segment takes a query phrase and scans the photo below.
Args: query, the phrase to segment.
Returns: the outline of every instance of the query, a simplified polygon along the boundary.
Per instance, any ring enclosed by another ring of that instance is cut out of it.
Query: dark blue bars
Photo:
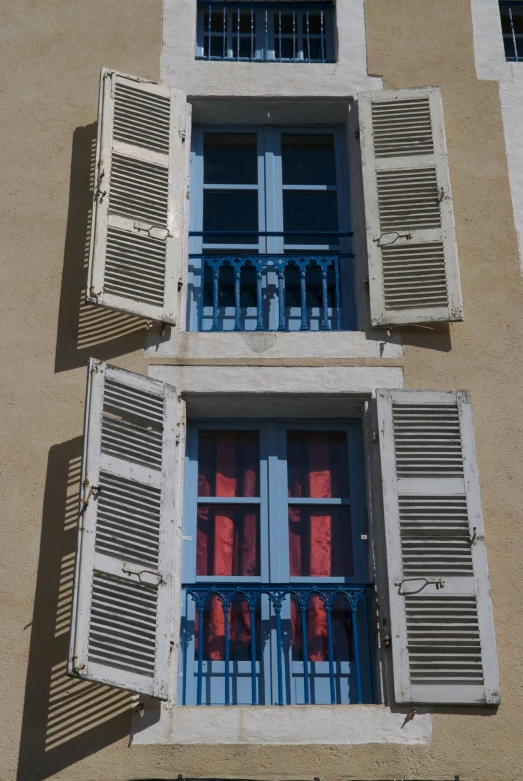
[[[500,0],[499,4],[501,17],[502,29],[506,60],[514,62],[523,62],[523,2],[515,2],[512,0]]]
[[[335,61],[334,44],[334,0],[254,0],[250,2],[243,0],[198,0],[198,26],[197,59],[254,62],[259,61],[328,63]]]
[[[339,262],[349,263],[352,255],[336,253],[316,253],[251,255],[226,253],[228,254],[191,256],[201,259],[203,279],[212,280],[212,295],[205,284],[201,288],[200,310],[203,316],[204,309],[212,304],[212,326],[205,329],[200,321],[200,330],[218,331],[231,329],[225,326],[224,311],[227,307],[234,311],[234,325],[232,330],[277,330],[284,331],[297,330],[290,326],[291,312],[300,308],[299,330],[306,331],[311,329],[311,318],[315,320],[314,330],[342,330],[340,275]],[[271,328],[266,325],[267,319],[264,315],[264,293],[278,296],[278,322]],[[246,306],[243,298],[249,293],[252,300],[248,306],[256,309],[256,324],[254,328],[244,328]],[[268,288],[270,273],[275,274],[275,284]],[[251,271],[251,278],[246,278]],[[229,293],[232,279],[232,289]]]
[[[212,599],[217,599],[223,611],[225,636],[224,640],[225,688],[223,705],[231,705],[231,692],[230,629],[229,612],[234,601],[239,599],[245,601],[250,617],[251,635],[250,639],[251,695],[252,706],[258,704],[256,662],[264,655],[257,656],[256,645],[264,641],[256,633],[255,612],[264,597],[268,598],[275,626],[276,650],[277,691],[275,705],[291,704],[289,694],[292,689],[289,680],[284,684],[284,675],[293,677],[292,666],[289,659],[288,631],[283,628],[283,613],[289,621],[291,598],[295,603],[301,618],[301,628],[303,667],[303,694],[305,705],[313,702],[309,668],[313,666],[309,660],[308,643],[308,607],[310,599],[319,598],[323,604],[327,619],[329,683],[331,704],[338,704],[336,681],[336,654],[333,642],[332,616],[336,601],[342,598],[350,613],[352,632],[352,663],[353,667],[350,702],[363,703],[362,668],[361,653],[368,653],[367,645],[362,649],[358,627],[364,626],[364,634],[370,633],[369,603],[372,597],[372,584],[361,585],[292,583],[288,584],[222,584],[202,583],[183,585],[187,595],[194,602],[198,616],[198,636],[196,699],[196,705],[203,705],[203,683],[204,675],[203,658],[205,609]],[[187,638],[184,647],[183,669],[193,662],[187,659]]]

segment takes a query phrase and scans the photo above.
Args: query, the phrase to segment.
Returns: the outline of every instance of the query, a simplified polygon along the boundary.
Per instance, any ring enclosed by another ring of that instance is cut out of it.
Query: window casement
[[[372,702],[370,662],[375,642],[375,626],[366,635],[364,613],[352,612],[350,626],[343,600],[374,579],[365,550],[366,521],[359,422],[212,424],[204,421],[190,430],[185,485],[187,535],[175,534],[178,479],[177,394],[173,386],[92,360],[89,367],[80,517],[69,669],[73,675],[168,699],[169,665],[174,646],[182,639],[186,701],[296,703],[309,702]],[[382,496],[373,496],[373,507],[383,506],[383,524],[372,523],[375,536],[384,533],[386,546],[388,593],[377,593],[380,613],[390,627],[395,700],[400,703],[496,704],[500,701],[499,683],[470,399],[467,392],[399,391],[377,390],[376,407],[379,447]],[[183,584],[185,608],[181,634],[173,621],[175,582]],[[177,546],[183,546],[183,576],[172,568]],[[323,608],[335,588],[343,599],[333,600],[330,623]],[[258,602],[244,599],[257,592]]]
[[[190,330],[349,330],[355,328],[352,267],[365,265],[365,257],[351,257],[347,161],[342,128],[198,128],[193,155],[189,316]],[[87,294],[88,301],[185,328],[178,315],[180,296],[187,296],[189,209],[190,106],[181,91],[103,69],[101,77],[99,123]],[[463,320],[463,313],[440,89],[429,87],[360,93],[358,101],[368,265],[368,288],[371,324],[378,326]]]
[[[370,583],[361,420],[343,422],[194,422],[188,429],[184,525],[182,617],[179,704],[343,704],[373,701],[371,667],[372,587]]]
[[[188,330],[281,330],[353,330],[355,323],[346,158],[343,128],[265,127],[259,128],[193,128],[191,169],[191,215],[189,257]]]
[[[520,0],[500,0],[499,2],[502,30],[505,54],[507,61],[514,62],[523,62],[523,2]]]
[[[246,0],[197,0],[197,38],[196,59],[247,62],[326,63],[335,62],[334,37],[334,2],[330,0]]]

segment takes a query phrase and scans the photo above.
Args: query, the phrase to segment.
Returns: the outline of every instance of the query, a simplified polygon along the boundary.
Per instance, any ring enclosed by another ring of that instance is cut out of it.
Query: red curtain
[[[259,515],[253,508],[233,504],[235,496],[252,497],[259,495],[259,462],[257,432],[205,432],[205,439],[200,438],[198,496],[231,497],[231,505],[198,505],[197,552],[197,575],[233,576],[238,575],[252,576],[259,573]],[[318,506],[289,506],[289,559],[291,576],[309,576],[321,579],[348,573],[350,550],[346,547],[350,524],[339,507],[321,506],[321,499],[344,495],[347,469],[345,444],[340,432],[290,432],[288,442],[289,497],[318,498]],[[307,608],[308,657],[310,661],[322,661],[328,658],[326,613],[321,597],[310,598]],[[208,600],[204,618],[204,656],[212,660],[223,660],[225,622],[222,604],[216,596]],[[245,602],[237,601],[232,607],[229,614],[231,657],[245,652],[247,659],[250,640],[250,616]],[[301,658],[302,650],[301,619],[296,603],[291,601],[291,639],[294,658]]]
[[[197,546],[197,575],[236,576],[253,576],[258,574],[259,543],[258,538],[259,519],[257,510],[239,505],[234,506],[234,497],[253,497],[258,495],[258,479],[259,463],[257,434],[234,432],[207,432],[208,442],[200,443],[198,496],[231,497],[231,505],[198,505]],[[206,658],[217,661],[224,659],[225,617],[223,607],[218,597],[214,596],[207,603],[204,619],[204,653]],[[250,615],[245,601],[237,600],[229,610],[229,634],[232,657],[250,644]]]

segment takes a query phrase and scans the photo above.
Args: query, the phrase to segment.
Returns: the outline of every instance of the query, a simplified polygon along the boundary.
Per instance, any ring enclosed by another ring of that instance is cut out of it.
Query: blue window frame
[[[346,146],[343,128],[268,127],[194,128],[192,152],[188,329],[205,331],[302,330],[351,330],[356,328],[353,283]]]
[[[502,29],[506,59],[509,61],[519,62],[523,62],[523,2],[514,0],[500,0],[499,4],[501,17]]]
[[[213,0],[198,0],[196,58],[205,60],[290,62],[295,63],[326,63],[335,61],[334,32],[334,3],[329,0]]]
[[[315,704],[373,702],[371,615],[368,539],[361,421],[352,419],[344,422],[207,421],[193,422],[188,426],[185,483],[182,613],[179,700],[185,705],[262,704]]]

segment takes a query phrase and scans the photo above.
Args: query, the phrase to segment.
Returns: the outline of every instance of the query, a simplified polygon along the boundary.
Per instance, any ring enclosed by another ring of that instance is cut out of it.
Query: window
[[[372,702],[367,525],[360,421],[344,423],[192,424],[189,432],[185,518],[186,541],[183,549],[184,612],[181,648],[181,686],[184,704],[264,704],[345,703]]]
[[[328,0],[311,1],[289,0],[252,0],[248,2],[225,2],[221,0],[199,0],[197,23],[197,58],[211,60],[249,61],[308,62],[320,63],[334,62],[334,4]]]
[[[500,10],[505,53],[507,60],[516,62],[523,61],[523,2],[512,0],[500,0]]]
[[[338,330],[355,328],[348,209],[347,174],[344,135],[341,128],[314,130],[302,128],[243,128],[227,130],[195,127],[191,171],[191,213],[189,330]]]
[[[190,426],[186,453],[184,535],[177,535],[178,448],[177,423],[180,388],[92,360],[89,364],[76,576],[68,669],[70,674],[169,700],[171,661],[176,647],[182,651],[177,703],[355,703],[373,701],[371,657],[375,629],[391,635],[395,701],[403,703],[499,703],[500,693],[470,399],[467,392],[377,390],[378,449],[370,444],[366,464],[380,457],[381,497],[373,494],[371,507],[383,506],[387,559],[373,562],[373,573],[379,574],[379,622],[369,620],[369,566],[360,422],[204,422]],[[174,588],[175,552],[181,553],[183,615],[179,642],[172,640],[173,616],[181,590]],[[378,553],[381,523],[375,523],[374,552]],[[380,590],[386,576],[389,592]]]

